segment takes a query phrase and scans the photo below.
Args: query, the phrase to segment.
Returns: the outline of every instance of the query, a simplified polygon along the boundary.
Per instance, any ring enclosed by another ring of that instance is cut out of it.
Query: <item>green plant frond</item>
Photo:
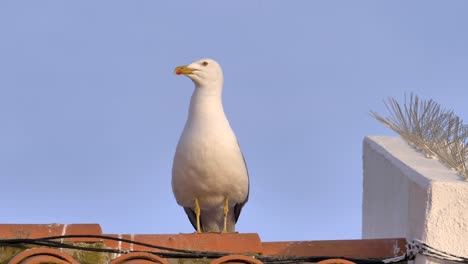
[[[412,146],[421,151],[428,157],[437,159],[457,172],[463,177],[468,180],[468,126],[463,124],[462,120],[451,111],[445,109],[432,99],[427,101],[421,100],[415,95],[411,94],[408,101],[405,95],[403,108],[395,98],[388,98],[384,103],[387,109],[390,113],[388,117],[383,117],[375,112],[371,111],[371,115],[376,119],[397,133]]]

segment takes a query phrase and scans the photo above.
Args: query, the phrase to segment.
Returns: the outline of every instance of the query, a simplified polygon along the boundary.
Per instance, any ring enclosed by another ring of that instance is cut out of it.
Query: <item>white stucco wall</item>
[[[409,240],[417,238],[436,248],[458,255],[468,257],[468,182],[451,170],[436,160],[427,158],[421,153],[416,151],[400,138],[373,136],[364,138],[363,149],[364,186],[363,191],[363,225],[362,230],[363,238],[382,238],[405,237]],[[422,257],[418,257],[415,263],[445,263]]]

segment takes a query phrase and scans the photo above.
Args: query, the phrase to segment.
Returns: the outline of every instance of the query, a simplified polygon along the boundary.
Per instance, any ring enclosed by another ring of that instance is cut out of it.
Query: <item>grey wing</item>
[[[234,209],[235,223],[237,223],[239,217],[242,209],[244,205],[248,202],[250,189],[250,177],[248,172],[248,168],[246,163],[245,158],[241,150],[242,159],[243,157],[244,164],[246,168],[248,180],[248,189],[246,199],[241,203],[235,205]],[[240,146],[238,142],[239,148],[240,150]]]
[[[190,222],[194,228],[196,231],[197,229],[197,224],[196,215],[194,211],[189,207],[184,207],[184,211],[185,211],[188,217]],[[200,223],[201,227],[202,231],[203,230],[202,225],[202,223]]]

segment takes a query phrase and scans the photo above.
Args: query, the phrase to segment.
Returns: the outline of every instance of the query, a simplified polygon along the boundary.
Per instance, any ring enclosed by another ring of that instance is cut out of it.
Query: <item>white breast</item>
[[[188,119],[178,144],[174,158],[172,186],[177,202],[183,207],[193,207],[195,197],[199,197],[201,209],[217,206],[223,203],[225,197],[229,197],[230,203],[241,203],[246,199],[248,191],[248,180],[247,169],[235,135],[231,128],[222,108],[221,97],[209,97],[199,94],[195,91],[192,97]]]

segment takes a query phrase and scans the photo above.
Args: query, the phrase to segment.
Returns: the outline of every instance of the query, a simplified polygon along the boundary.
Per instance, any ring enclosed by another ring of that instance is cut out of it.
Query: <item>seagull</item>
[[[214,59],[202,59],[187,65],[175,67],[175,74],[184,75],[191,79],[195,85],[195,89],[191,97],[188,116],[184,129],[178,143],[173,161],[172,176],[172,187],[174,195],[178,204],[183,207],[192,225],[196,229],[196,233],[209,232],[225,233],[230,232],[235,232],[235,225],[241,212],[242,207],[247,203],[249,195],[249,177],[247,167],[237,139],[224,112],[222,102],[223,73],[219,64]]]

